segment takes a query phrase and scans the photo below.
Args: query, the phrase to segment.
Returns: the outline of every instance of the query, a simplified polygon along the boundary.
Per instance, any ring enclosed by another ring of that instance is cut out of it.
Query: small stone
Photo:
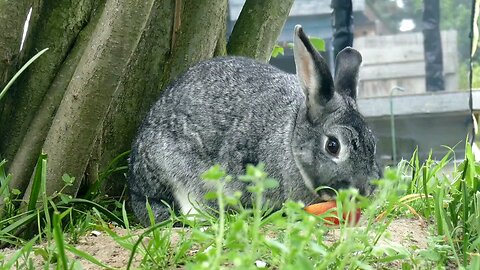
[[[97,237],[101,235],[101,232],[94,230],[93,231],[92,230],[90,234],[93,236],[96,236]]]
[[[256,260],[255,263],[256,267],[259,268],[266,268],[267,264],[266,262],[260,260]]]

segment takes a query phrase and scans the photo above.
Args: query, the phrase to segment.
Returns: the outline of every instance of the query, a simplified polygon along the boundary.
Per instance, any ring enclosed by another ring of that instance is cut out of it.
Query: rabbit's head
[[[344,49],[337,55],[336,62],[335,81],[333,79],[326,62],[314,48],[300,26],[295,26],[294,53],[298,79],[305,95],[305,104],[301,107],[297,120],[292,145],[292,150],[298,167],[307,187],[316,192],[320,198],[326,200],[331,198],[334,194],[330,189],[316,189],[322,186],[328,186],[337,190],[352,187],[357,188],[361,194],[368,195],[374,190],[369,180],[380,178],[381,173],[375,158],[376,144],[374,136],[361,115],[358,111],[356,101],[356,93],[358,73],[362,58],[359,52],[349,47]]]

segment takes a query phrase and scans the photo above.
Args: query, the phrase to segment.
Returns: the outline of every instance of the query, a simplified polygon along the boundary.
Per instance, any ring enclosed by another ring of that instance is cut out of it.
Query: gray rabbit
[[[307,203],[330,199],[334,194],[329,189],[315,190],[320,186],[329,186],[335,189],[355,187],[363,194],[369,195],[373,190],[368,180],[380,177],[380,171],[375,159],[376,144],[372,133],[357,109],[356,98],[357,76],[362,59],[358,51],[347,47],[339,53],[336,59],[335,81],[333,80],[326,62],[314,48],[300,26],[295,26],[294,53],[297,75],[288,74],[272,66],[241,57],[221,57],[202,62],[189,69],[166,89],[143,121],[132,147],[128,182],[133,210],[142,223],[149,224],[145,205],[147,197],[157,221],[169,218],[168,209],[162,201],[169,203],[177,211],[185,213],[194,212],[192,202],[206,203],[202,197],[213,189],[212,184],[201,180],[200,175],[218,162],[230,175],[242,175],[247,164],[265,163],[265,169],[268,174],[279,181],[279,187],[266,192],[265,197],[275,209],[288,199],[299,200]],[[248,205],[251,201],[244,182],[232,180],[226,188],[226,192],[243,191],[241,202]]]

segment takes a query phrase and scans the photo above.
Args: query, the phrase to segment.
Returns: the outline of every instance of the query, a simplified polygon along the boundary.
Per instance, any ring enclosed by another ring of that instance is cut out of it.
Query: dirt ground
[[[112,267],[125,269],[129,259],[130,252],[122,247],[107,234],[103,232],[94,232],[82,238],[76,246],[79,249],[93,256],[102,262]],[[427,248],[427,241],[426,237],[428,234],[427,226],[424,221],[417,219],[412,219],[402,218],[393,221],[384,235],[379,244],[382,244],[382,241],[391,241],[399,244],[407,248],[414,246],[421,248]],[[86,260],[76,257],[84,268],[82,269],[103,269]],[[336,230],[332,230],[326,235],[327,239],[334,241],[338,234]],[[0,251],[8,257],[12,255],[16,251],[11,249],[5,249]],[[34,260],[39,269],[41,268],[40,264],[43,259],[39,256],[35,256]],[[117,235],[125,235],[126,231],[120,228],[115,228]],[[137,257],[134,262],[134,266],[138,266],[141,258]]]

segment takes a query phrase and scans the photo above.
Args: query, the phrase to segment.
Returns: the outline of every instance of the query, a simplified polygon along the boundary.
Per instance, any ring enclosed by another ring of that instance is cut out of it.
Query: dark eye
[[[327,141],[325,146],[325,150],[329,153],[335,156],[337,156],[340,150],[340,145],[339,141],[335,138],[333,137],[329,137]]]

